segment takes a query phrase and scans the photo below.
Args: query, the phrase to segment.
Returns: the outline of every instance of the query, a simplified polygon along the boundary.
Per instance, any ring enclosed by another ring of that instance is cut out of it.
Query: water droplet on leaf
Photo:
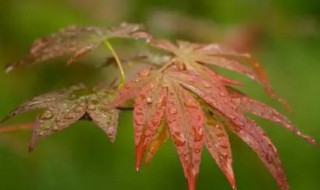
[[[51,111],[47,110],[48,111],[45,111],[41,114],[40,119],[45,120],[51,119],[53,117],[53,113]]]
[[[169,108],[169,114],[176,114],[177,112],[178,111],[174,108]]]
[[[146,99],[147,103],[150,104],[152,103],[152,99],[149,97],[147,98]]]

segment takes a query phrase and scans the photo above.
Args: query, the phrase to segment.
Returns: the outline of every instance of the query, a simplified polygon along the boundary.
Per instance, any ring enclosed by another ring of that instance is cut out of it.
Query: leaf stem
[[[34,123],[24,123],[26,124],[21,124],[13,126],[5,126],[7,127],[1,126],[0,129],[0,133],[14,132],[16,131],[28,129],[32,129],[34,125]]]
[[[170,61],[163,65],[159,70],[159,72],[162,72],[174,64],[174,60],[170,60]]]
[[[120,71],[121,76],[121,80],[118,86],[118,90],[119,89],[124,85],[126,81],[126,77],[124,71],[120,60],[119,57],[109,41],[108,40],[104,40],[104,43],[107,47],[115,59],[118,67]]]

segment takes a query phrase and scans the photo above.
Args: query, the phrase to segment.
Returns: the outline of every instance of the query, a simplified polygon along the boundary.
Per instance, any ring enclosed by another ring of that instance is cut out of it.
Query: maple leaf
[[[6,71],[7,73],[21,65],[26,65],[45,61],[53,58],[67,55],[71,55],[68,61],[68,64],[72,63],[92,50],[96,48],[101,44],[112,38],[118,38],[149,39],[151,35],[143,31],[143,26],[136,24],[131,24],[123,23],[118,26],[109,29],[100,27],[90,27],[70,26],[66,28],[62,29],[57,33],[51,35],[47,37],[41,38],[34,41],[30,49],[28,54],[22,59],[7,66]]]
[[[275,98],[280,102],[288,109],[291,110],[287,102],[276,94],[272,88],[262,65],[255,61],[250,54],[246,53],[240,53],[229,49],[218,44],[208,44],[192,43],[185,41],[178,41],[175,43],[165,39],[160,39],[160,40],[151,38],[150,45],[164,50],[169,52],[173,54],[177,62],[182,62],[188,69],[193,68],[199,67],[199,64],[204,64],[211,65],[236,72],[245,75],[264,86],[264,87],[269,95]],[[210,76],[212,74],[204,73]]]
[[[118,92],[118,97],[110,104],[114,106],[131,98],[136,97],[133,113],[134,115],[134,125],[136,156],[136,166],[139,171],[140,164],[146,149],[150,149],[148,160],[150,161],[158,146],[166,140],[167,132],[167,127],[171,137],[173,138],[178,151],[180,159],[184,169],[184,172],[188,180],[190,189],[194,189],[195,181],[199,168],[202,145],[204,141],[203,136],[203,131],[202,127],[205,122],[205,117],[200,105],[194,98],[167,73],[161,74],[157,71],[152,72],[148,71],[141,71],[140,77],[130,82]],[[161,124],[165,117],[166,127]]]
[[[89,89],[82,84],[73,86],[67,89],[63,89],[59,91],[50,92],[42,95],[37,96],[19,106],[7,116],[4,120],[6,120],[18,114],[37,109],[43,110],[34,123],[33,130],[29,150],[33,150],[39,138],[43,138],[62,130],[78,120],[82,118],[88,118],[92,120],[108,135],[109,139],[114,142],[117,130],[117,126],[119,111],[118,109],[106,109],[105,105],[113,98],[113,93],[99,88]]]
[[[318,144],[312,137],[304,134],[298,129],[284,116],[275,109],[236,90],[232,85],[244,85],[240,82],[222,75],[213,69],[217,67],[233,71],[246,76],[263,85],[269,95],[276,98],[287,107],[286,102],[275,94],[261,65],[254,60],[250,54],[236,52],[225,48],[217,44],[200,44],[183,41],[172,42],[168,40],[160,40],[152,38],[150,34],[146,33],[140,25],[131,24],[123,24],[110,29],[95,27],[70,27],[48,37],[35,41],[26,57],[6,68],[8,72],[20,65],[41,62],[56,57],[67,55],[72,55],[68,62],[70,64],[104,42],[114,57],[108,61],[116,62],[121,74],[121,81],[109,82],[114,89],[110,90],[108,86],[99,86],[90,90],[82,84],[58,91],[40,95],[21,105],[8,115],[6,119],[21,113],[36,109],[42,110],[35,123],[29,148],[32,150],[40,137],[46,137],[65,128],[80,119],[91,119],[114,141],[116,135],[119,110],[123,108],[133,108],[136,169],[140,170],[142,159],[149,163],[159,149],[169,138],[173,140],[190,190],[195,190],[197,177],[199,172],[201,154],[203,147],[207,148],[213,158],[224,174],[233,188],[237,189],[232,165],[233,161],[227,128],[238,136],[255,151],[260,159],[266,166],[282,190],[289,190],[287,180],[277,150],[262,128],[246,114],[252,114],[274,122],[294,133],[313,144]],[[120,59],[108,41],[109,38],[144,38],[150,46],[167,51],[169,55],[156,56],[150,53],[145,56],[137,56],[125,61],[127,64],[124,70]],[[134,73],[126,68],[143,68],[139,73],[137,77],[125,83],[126,76]],[[29,127],[30,125],[16,126],[17,129]],[[0,131],[10,131],[5,128]],[[212,70],[207,66],[213,66]]]
[[[260,66],[251,67],[238,61],[231,61],[227,58],[217,59],[212,56],[228,55],[243,56],[217,47],[218,46],[193,44],[186,42],[178,42],[179,48],[170,41],[159,41],[152,39],[151,43],[176,54],[161,68],[157,70],[144,70],[140,72],[137,78],[127,83],[117,94],[115,99],[108,104],[110,108],[115,107],[131,99],[135,99],[134,108],[134,126],[137,170],[139,170],[142,160],[146,153],[146,160],[148,164],[161,145],[170,137],[173,139],[188,182],[189,190],[194,190],[199,169],[201,152],[204,144],[216,162],[226,176],[232,187],[236,190],[236,184],[232,167],[231,146],[225,128],[228,128],[237,135],[255,151],[271,173],[282,190],[288,190],[287,180],[276,149],[266,134],[255,122],[245,114],[249,112],[279,124],[312,143],[316,144],[315,140],[299,131],[290,121],[274,109],[266,105],[239,93],[228,85],[232,84],[239,85],[240,83],[219,74],[202,65],[202,61],[209,64],[212,62],[216,65],[244,74],[264,85],[268,92],[273,93],[270,85],[260,70]]]

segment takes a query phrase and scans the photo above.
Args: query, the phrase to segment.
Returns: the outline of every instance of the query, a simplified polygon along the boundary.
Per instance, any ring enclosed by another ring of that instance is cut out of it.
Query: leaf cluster
[[[111,141],[115,140],[118,116],[121,109],[133,109],[133,117],[136,167],[138,171],[144,158],[148,164],[157,151],[165,141],[171,137],[177,150],[188,184],[189,190],[194,190],[196,186],[196,181],[199,171],[201,152],[205,146],[234,189],[236,185],[232,164],[231,146],[228,135],[227,130],[233,132],[254,150],[273,176],[282,190],[289,190],[287,180],[276,148],[263,130],[248,114],[252,114],[276,123],[294,133],[313,144],[317,144],[314,139],[304,134],[298,129],[284,116],[275,109],[238,91],[236,87],[244,84],[223,75],[216,71],[217,67],[233,71],[250,78],[263,86],[268,94],[286,105],[285,101],[277,96],[274,92],[261,65],[253,59],[250,54],[236,52],[217,44],[202,44],[183,41],[172,41],[164,39],[156,39],[140,25],[124,23],[118,26],[108,29],[96,27],[69,27],[49,36],[35,41],[26,56],[19,61],[9,65],[6,70],[8,72],[22,65],[28,65],[45,61],[53,58],[67,55],[71,56],[66,63],[70,64],[104,43],[111,52],[120,70],[121,81],[114,85],[98,85],[92,88],[87,87],[82,84],[37,96],[21,105],[8,115],[6,119],[21,113],[36,109],[43,110],[34,122],[30,146],[32,151],[39,138],[46,137],[65,128],[80,119],[85,119],[93,121],[107,134]],[[142,39],[149,47],[158,49],[163,53],[159,56],[149,52],[143,56],[137,51],[137,55],[125,60],[118,56],[109,41],[113,38]],[[134,67],[140,65],[141,69],[133,80],[126,81],[126,73],[122,68],[122,62],[129,63]]]

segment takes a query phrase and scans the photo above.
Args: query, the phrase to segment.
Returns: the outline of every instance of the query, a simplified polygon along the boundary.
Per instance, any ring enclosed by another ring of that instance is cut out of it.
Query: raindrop
[[[176,114],[177,112],[178,111],[174,108],[169,108],[169,112],[168,110],[169,114]]]
[[[221,94],[219,95],[223,97],[226,96],[226,93],[223,91],[222,91],[218,94]]]
[[[243,127],[245,124],[241,121],[239,121],[238,124],[239,127]]]
[[[186,100],[185,104],[184,102],[185,106],[192,108],[197,108],[198,105],[193,101],[191,99],[187,99],[189,100]]]
[[[154,118],[152,121],[152,124],[155,126],[159,124],[159,119]]]
[[[52,118],[53,117],[53,113],[51,111],[47,110],[48,111],[44,111],[41,115],[40,118],[43,120],[47,120]]]
[[[74,110],[75,112],[80,113],[84,111],[84,107],[80,106],[77,106]]]
[[[39,136],[44,136],[45,134],[45,132],[44,131],[40,131],[39,134]]]
[[[150,104],[152,103],[152,99],[149,97],[147,98],[146,99],[147,103]]]
[[[42,130],[48,130],[49,128],[49,126],[47,125],[41,125],[40,128]]]
[[[201,82],[203,83],[204,87],[208,88],[212,87],[211,83],[206,81]]]
[[[77,116],[73,113],[70,113],[66,115],[65,118],[68,119],[73,119]]]
[[[58,131],[59,129],[59,127],[57,126],[55,126],[51,129],[54,131]]]
[[[180,147],[185,145],[186,143],[186,141],[182,139],[175,139],[175,143],[177,147],[178,145]]]
[[[228,117],[232,120],[236,119],[236,116],[232,115],[231,115]]]
[[[197,132],[199,133],[195,133],[194,140],[194,141],[198,142],[203,140],[203,133],[201,132]]]
[[[144,71],[139,72],[139,76],[141,77],[145,77],[149,75],[150,73],[150,71],[146,70],[142,70]]]
[[[95,110],[96,108],[97,107],[93,104],[91,102],[88,106],[88,109],[91,110]]]
[[[189,163],[189,159],[187,156],[185,157],[184,158],[185,165],[186,163],[188,166]]]

